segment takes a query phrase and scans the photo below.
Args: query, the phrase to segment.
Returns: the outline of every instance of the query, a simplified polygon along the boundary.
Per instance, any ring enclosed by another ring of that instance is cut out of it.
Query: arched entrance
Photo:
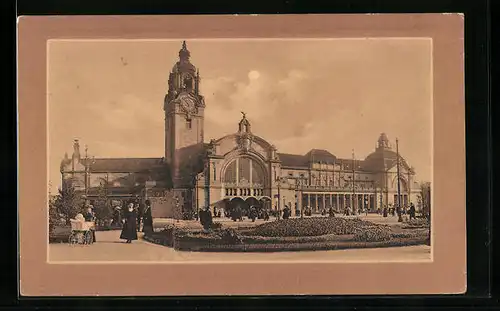
[[[248,202],[246,201],[241,197],[233,197],[229,199],[224,200],[227,202],[226,205],[226,215],[231,215],[233,210],[239,207],[244,215],[246,215],[246,212],[249,208]]]
[[[266,196],[263,197],[236,197],[228,198],[224,199],[225,213],[229,218],[234,208],[235,210],[238,206],[241,210],[243,216],[249,216],[249,211],[252,207],[256,209],[259,215],[265,209],[270,210],[271,199]]]

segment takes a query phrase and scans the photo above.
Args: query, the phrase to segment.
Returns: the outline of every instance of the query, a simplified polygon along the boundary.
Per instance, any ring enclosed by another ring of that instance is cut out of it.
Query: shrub
[[[354,236],[354,241],[363,242],[376,242],[387,241],[391,239],[391,234],[390,229],[381,227],[371,227],[373,228],[368,228],[360,229],[356,230],[356,232]]]
[[[317,217],[301,219],[301,218],[281,220],[263,224],[256,226],[253,230],[249,230],[246,234],[254,236],[265,236],[269,237],[278,236],[284,237],[291,236],[318,236],[330,234],[342,235],[351,234],[355,234],[357,229],[376,226],[381,227],[386,227],[381,225],[376,225],[370,222],[364,221],[360,219],[353,219],[339,218],[333,217],[331,218]]]
[[[223,230],[222,230],[217,234],[220,238],[222,243],[231,245],[236,244],[242,244],[243,240],[241,236],[232,228],[227,228]]]
[[[395,239],[408,238],[426,237],[428,236],[428,232],[426,229],[425,231],[419,230],[413,230],[409,231],[405,231],[403,232],[393,233],[391,235],[391,237]]]
[[[429,226],[429,222],[427,218],[418,218],[416,219],[412,219],[407,221],[403,224],[403,228],[428,228]]]

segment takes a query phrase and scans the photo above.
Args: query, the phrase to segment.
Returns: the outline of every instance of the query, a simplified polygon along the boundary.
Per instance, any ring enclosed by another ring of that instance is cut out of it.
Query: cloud
[[[313,118],[319,119],[310,111],[303,113],[297,113],[298,110],[303,110],[303,106],[311,95],[307,91],[315,89],[315,79],[302,71],[293,69],[280,76],[272,75],[263,70],[253,70],[248,73],[247,79],[239,81],[231,77],[209,79],[204,82],[203,88],[206,99],[207,107],[205,116],[208,121],[231,132],[236,131],[236,124],[240,116],[240,111],[244,111],[251,122],[255,124],[254,128],[258,128],[265,132],[271,132],[271,138],[281,138],[291,136],[302,136],[304,132],[310,125]],[[207,128],[206,134],[210,134],[211,129]],[[314,101],[316,106],[323,102]],[[271,127],[275,130],[268,131]]]

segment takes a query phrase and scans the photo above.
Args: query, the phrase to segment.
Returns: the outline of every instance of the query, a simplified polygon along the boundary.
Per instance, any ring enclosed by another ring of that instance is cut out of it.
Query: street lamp
[[[356,197],[355,186],[356,188],[355,179],[355,157],[354,148],[352,151],[352,197],[351,199],[352,203],[352,207],[353,215],[356,215],[357,213],[356,209],[359,202],[357,202]]]
[[[300,217],[302,220],[303,216],[303,205],[301,201],[302,201],[303,191],[303,183],[304,177],[298,177],[296,180],[295,185],[296,201],[296,205],[298,208],[300,204]],[[297,212],[297,207],[296,210]],[[299,191],[300,189],[300,193]]]
[[[201,178],[204,175],[198,174],[194,174],[193,177],[194,181],[195,195],[195,201],[196,209],[195,207],[196,214],[195,216],[196,220],[198,219],[199,215],[199,196],[198,183]]]
[[[396,137],[396,144],[397,162],[396,160],[397,168],[397,188],[398,198],[397,202],[398,202],[397,210],[398,218],[398,222],[402,222],[401,207],[401,200],[400,181],[400,166],[399,161],[400,163],[399,154],[398,144],[398,140]]]
[[[277,214],[277,218],[279,221],[280,217],[281,206],[280,204],[281,198],[280,193],[281,183],[281,179],[280,177],[276,177],[277,186],[278,194]]]
[[[178,196],[175,197],[175,202],[177,217],[177,222],[181,221],[178,219],[180,218],[179,207],[180,205]]]

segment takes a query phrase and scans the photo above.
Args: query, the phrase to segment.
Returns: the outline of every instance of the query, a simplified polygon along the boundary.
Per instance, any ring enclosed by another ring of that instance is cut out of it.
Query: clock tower
[[[204,123],[204,107],[205,109],[204,97],[199,93],[200,78],[198,69],[190,62],[190,53],[184,41],[179,52],[179,60],[175,63],[169,76],[168,85],[168,91],[164,100],[165,122],[165,158],[172,171],[175,185],[180,173],[181,168],[189,158],[203,147],[204,137],[203,133]]]

